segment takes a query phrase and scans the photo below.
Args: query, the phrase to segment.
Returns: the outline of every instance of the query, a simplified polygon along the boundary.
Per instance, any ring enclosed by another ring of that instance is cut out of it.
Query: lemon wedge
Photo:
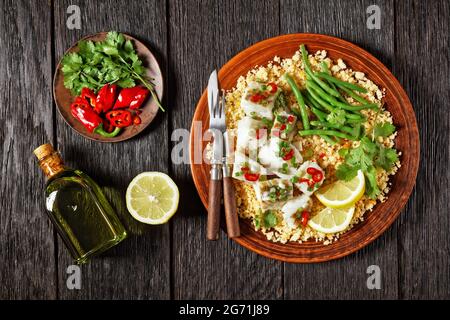
[[[337,209],[326,207],[321,211],[309,220],[308,224],[311,228],[315,230],[323,233],[330,234],[340,232],[345,230],[349,225],[353,217],[354,212],[355,208],[351,207],[343,209]]]
[[[145,172],[136,176],[129,185],[126,192],[126,202],[127,208],[131,215],[137,220],[144,223],[153,225],[166,223],[174,214],[178,208],[179,198],[179,191],[174,181],[166,174],[159,172]]]
[[[355,204],[363,195],[365,191],[365,180],[363,172],[359,169],[357,175],[353,179],[349,181],[345,181],[339,180],[329,185],[323,187],[318,190],[315,194],[319,201],[326,206],[332,208],[344,208],[349,207]]]

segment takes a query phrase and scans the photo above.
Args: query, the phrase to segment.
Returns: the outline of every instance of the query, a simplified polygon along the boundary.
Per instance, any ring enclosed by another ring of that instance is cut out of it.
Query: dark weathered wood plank
[[[169,33],[170,37],[169,58],[171,69],[169,80],[170,85],[171,129],[180,128],[190,128],[192,118],[196,103],[205,87],[210,73],[214,68],[218,68],[235,54],[255,42],[278,34],[278,4],[273,1],[187,1],[175,0],[169,2]],[[172,165],[172,171],[181,190],[181,196],[179,212],[173,221],[173,286],[175,299],[265,299],[282,297],[282,263],[266,259],[244,249],[230,240],[221,232],[219,242],[208,242],[206,238],[206,212],[195,191],[188,165]],[[275,12],[273,20],[268,24],[263,15],[256,15],[255,12]]]
[[[0,156],[1,161],[0,218],[0,299],[39,299],[54,298],[56,294],[53,229],[45,213],[43,191],[45,179],[32,152],[38,145],[53,140],[52,121],[51,74],[51,9],[48,1],[2,1],[0,5],[0,58],[0,138],[2,145]]]
[[[350,256],[340,260],[321,264],[307,265],[298,265],[286,264],[284,282],[286,299],[349,299],[396,298],[398,293],[397,280],[398,267],[397,262],[396,227],[391,227],[382,237],[366,248]],[[375,1],[381,10],[381,30],[370,30],[366,28],[366,8],[374,3],[370,1],[308,1],[280,0],[280,11],[281,33],[307,32],[327,34],[343,38],[361,46],[376,56],[390,68],[394,54],[394,23],[393,19],[394,7],[392,1]],[[377,265],[381,268],[382,280],[382,288],[378,290],[369,290],[366,285],[366,281],[369,275],[365,272],[370,265]]]
[[[414,193],[408,204],[407,213],[401,217],[399,232],[400,275],[401,297],[407,299],[450,299],[449,277],[450,273],[450,244],[449,171],[449,123],[450,117],[448,104],[450,71],[449,66],[449,23],[450,7],[448,1],[442,1],[396,1],[396,51],[394,71],[410,97],[415,110],[420,130],[421,156],[421,164]]]
[[[116,198],[115,205],[130,234],[127,240],[101,257],[82,267],[82,289],[71,291],[66,288],[66,267],[72,263],[61,241],[58,243],[59,251],[59,294],[61,298],[76,298],[115,299],[119,298],[136,299],[150,298],[168,299],[170,295],[170,234],[168,225],[156,226],[146,226],[134,221],[123,206],[126,187],[133,177],[144,171],[168,171],[168,113],[160,113],[150,127],[134,139],[124,142],[112,144],[103,144],[90,141],[80,136],[70,129],[58,114],[57,119],[57,127],[58,147],[69,165],[82,169],[89,174],[100,184],[108,187],[108,194]],[[55,2],[55,35],[56,57],[60,58],[65,50],[82,36],[100,31],[117,30],[134,36],[146,43],[157,56],[165,73],[166,66],[164,58],[166,52],[166,7],[164,1],[68,1]],[[81,30],[70,30],[66,29],[67,7],[72,4],[79,5],[82,17]]]

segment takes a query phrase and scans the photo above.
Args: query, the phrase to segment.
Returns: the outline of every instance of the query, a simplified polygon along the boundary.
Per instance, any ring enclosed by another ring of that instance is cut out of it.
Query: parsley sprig
[[[148,89],[160,108],[164,110],[156,94],[152,80],[146,77],[145,70],[142,61],[137,54],[131,41],[125,39],[124,34],[113,31],[108,33],[105,40],[96,42],[83,40],[78,43],[79,51],[66,54],[62,60],[62,70],[64,77],[64,86],[71,91],[73,95],[80,95],[82,88],[87,87],[97,92],[103,86],[108,83],[110,84],[114,83],[123,88],[128,88],[133,87],[140,83]]]
[[[337,168],[336,175],[338,179],[348,181],[352,179],[357,175],[357,171],[360,170],[364,173],[366,182],[366,195],[374,200],[381,191],[378,186],[377,179],[377,169],[381,168],[387,171],[391,169],[394,164],[398,161],[398,155],[396,150],[392,148],[387,148],[377,141],[377,137],[389,137],[395,130],[395,126],[389,123],[385,123],[383,124],[377,124],[374,128],[372,138],[365,136],[361,139],[359,146],[353,149],[341,149],[339,152],[342,157],[346,160]]]
[[[275,212],[271,210],[264,211],[260,210],[259,209],[259,214],[257,214],[255,221],[255,226],[258,231],[261,227],[268,229],[275,227],[279,223],[278,218]]]

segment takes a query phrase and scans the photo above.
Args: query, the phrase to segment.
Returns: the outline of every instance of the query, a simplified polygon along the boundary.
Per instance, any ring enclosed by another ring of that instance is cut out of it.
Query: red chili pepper
[[[309,181],[311,180],[304,178],[300,178],[299,181],[299,183],[305,183],[309,184]]]
[[[316,172],[316,173],[312,175],[312,180],[317,183],[318,182],[320,182],[323,178],[323,173],[319,171]]]
[[[306,170],[308,174],[313,175],[318,171],[316,168],[312,167],[308,167],[307,170]]]
[[[287,161],[291,159],[294,155],[294,150],[292,149],[288,151],[282,158],[283,160]]]
[[[102,119],[103,121],[102,120],[104,130],[109,133],[113,131],[114,130],[114,126],[112,126],[110,122],[106,119]]]
[[[260,175],[256,173],[252,174],[253,173],[246,173],[245,172],[244,177],[247,181],[256,181],[258,180]]]
[[[138,86],[131,88],[125,88],[121,90],[114,105],[113,109],[125,108],[128,107],[131,109],[138,109],[146,99],[149,93],[148,89]]]
[[[255,94],[253,94],[250,98],[251,101],[256,103],[266,98],[267,97],[261,94],[257,93]]]
[[[286,124],[282,124],[280,128],[280,131],[284,131],[286,128]]]
[[[110,122],[113,126],[121,128],[126,127],[132,124],[132,120],[133,121],[131,112],[126,110],[112,110],[106,114],[106,117]]]
[[[314,188],[316,183],[315,181],[311,179],[308,184],[308,185],[310,188]]]
[[[105,112],[105,113],[111,110],[114,105],[117,95],[117,85],[113,84],[114,85],[106,84],[100,89],[96,98],[96,105],[97,109],[101,112]]]
[[[141,119],[137,114],[133,119],[133,124],[135,125],[139,125],[141,123]]]
[[[90,105],[90,107],[91,105],[95,112],[99,113],[101,112],[101,108],[100,110],[98,105],[97,107],[96,98],[97,98],[94,92],[90,89],[86,87],[82,89],[80,97],[85,100],[89,102]]]
[[[258,140],[265,136],[267,131],[267,128],[265,127],[263,127],[256,130],[256,137]]]
[[[101,117],[94,111],[86,100],[78,96],[70,107],[72,115],[81,122],[86,129],[90,132],[99,134],[105,137],[114,137],[122,130],[116,127],[113,131],[109,133],[104,130],[103,125],[103,121]]]
[[[306,227],[309,220],[310,214],[308,210],[304,210],[302,211],[301,220],[301,225],[304,227]]]
[[[268,86],[272,87],[271,88],[270,93],[272,93],[272,94],[276,92],[278,89],[277,85],[274,83],[268,83]]]
[[[295,120],[295,117],[291,115],[289,115],[287,119],[288,122],[291,123]]]

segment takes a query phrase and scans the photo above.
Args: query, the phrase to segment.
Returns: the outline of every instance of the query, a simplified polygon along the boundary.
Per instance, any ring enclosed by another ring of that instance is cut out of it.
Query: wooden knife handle
[[[220,168],[214,167],[211,170],[211,178],[209,182],[208,207],[207,232],[207,240],[218,240],[219,236],[220,215],[221,209],[222,187],[222,182],[220,179]],[[219,173],[216,172],[219,171]]]
[[[235,190],[233,182],[231,177],[224,176],[223,178],[224,198],[225,214],[227,230],[228,237],[232,238],[240,236],[240,230],[239,223],[236,206]]]

